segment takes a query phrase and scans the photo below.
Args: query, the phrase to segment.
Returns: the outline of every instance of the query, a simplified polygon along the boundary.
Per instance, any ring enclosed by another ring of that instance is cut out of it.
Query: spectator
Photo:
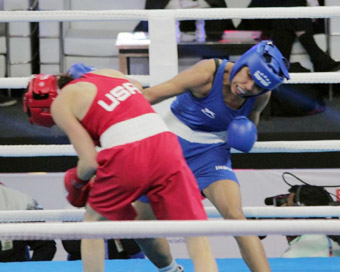
[[[282,257],[325,257],[340,256],[340,244],[339,246],[340,236],[331,236],[316,234],[304,234],[297,236],[286,236],[287,241],[289,246],[288,247],[283,254]],[[323,187],[307,185],[303,185],[301,186],[294,186],[289,189],[289,195],[287,199],[287,203],[281,206],[327,206],[334,201],[330,195]]]
[[[205,31],[208,39],[215,40],[219,40],[222,35],[224,30],[228,29],[233,31],[235,28],[231,20],[225,19],[227,20],[205,20]],[[227,8],[225,0],[194,0],[190,1],[183,1],[189,4],[181,6],[181,0],[177,5],[182,8],[190,7],[197,8]],[[145,9],[165,9],[175,5],[173,0],[146,0]],[[190,20],[180,21],[180,28],[181,32],[195,32],[196,28],[195,21]],[[148,21],[142,21],[136,26],[135,31],[143,31],[148,32]]]
[[[1,240],[0,257],[0,262],[12,262],[35,261],[48,261],[52,260],[55,254],[56,250],[56,245],[55,241],[51,240],[31,240],[33,241],[23,240],[18,241],[16,240]],[[37,210],[42,209],[36,201],[29,196],[25,194],[7,187],[1,183],[0,188],[0,210]]]
[[[340,256],[340,236],[331,236],[319,234],[302,234],[304,235],[292,236],[286,236],[288,247],[281,256],[284,257],[291,258],[306,257],[325,257]],[[292,186],[289,190],[289,195],[279,195],[281,201],[275,203],[283,204],[278,206],[327,206],[333,203],[333,200],[329,193],[323,188],[325,187],[306,185],[299,186]]]
[[[136,242],[132,239],[111,239],[106,241],[106,246],[107,250],[106,251],[107,259],[137,259],[145,258],[145,256],[141,250]],[[62,244],[64,248],[68,254],[68,260],[72,261],[73,260],[80,260],[81,258],[80,244],[81,240],[62,240]]]

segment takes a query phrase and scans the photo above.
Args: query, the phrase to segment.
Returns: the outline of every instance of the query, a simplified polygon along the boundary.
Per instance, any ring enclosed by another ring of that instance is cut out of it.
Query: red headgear
[[[33,76],[28,85],[27,90],[24,96],[23,103],[24,111],[29,115],[31,124],[35,124],[47,127],[51,127],[55,124],[52,118],[50,111],[50,107],[53,101],[58,94],[57,92],[58,88],[57,83],[57,77],[54,75],[38,74]]]

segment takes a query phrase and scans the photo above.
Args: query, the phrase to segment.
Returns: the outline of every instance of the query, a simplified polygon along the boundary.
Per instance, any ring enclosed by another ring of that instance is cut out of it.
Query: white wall
[[[244,207],[259,206],[264,206],[264,198],[280,194],[287,193],[289,188],[283,181],[281,176],[284,171],[288,171],[293,173],[306,182],[315,185],[335,185],[340,184],[340,169],[297,169],[283,170],[235,170],[240,181]],[[38,201],[45,209],[59,209],[70,208],[65,198],[65,192],[63,184],[63,173],[30,173],[28,174],[0,174],[0,181],[12,188],[28,194]],[[218,258],[239,258],[240,256],[238,248],[235,241],[232,237],[211,237],[214,255]],[[283,236],[278,235],[276,236],[270,236],[263,240],[264,247],[267,253],[268,257],[279,257],[286,247],[286,242]],[[176,258],[188,258],[182,238],[171,238],[170,240],[173,253]],[[57,255],[54,260],[65,260],[66,255],[59,243]],[[288,181],[293,184],[301,184],[292,178],[288,178]],[[326,189],[331,193],[336,194],[336,188]],[[203,203],[207,206],[212,206],[206,199]],[[219,219],[210,219],[213,220],[221,220]]]

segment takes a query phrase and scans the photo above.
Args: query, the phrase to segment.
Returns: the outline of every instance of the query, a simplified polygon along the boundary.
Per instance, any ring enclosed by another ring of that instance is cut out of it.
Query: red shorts
[[[201,200],[201,195],[196,181],[183,156],[177,137],[172,132],[164,132],[140,141],[104,150],[98,154],[98,161],[99,165],[96,178],[90,193],[88,201],[92,208],[110,220],[133,220],[137,214],[131,204],[133,202],[143,195],[147,195],[151,205],[157,218],[163,220],[203,220],[207,219]]]

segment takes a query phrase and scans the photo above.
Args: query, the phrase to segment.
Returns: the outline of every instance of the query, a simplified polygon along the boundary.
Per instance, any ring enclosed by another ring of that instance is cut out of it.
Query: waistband
[[[117,123],[108,128],[101,136],[100,139],[101,147],[104,149],[126,144],[142,140],[147,138],[169,130],[159,115],[155,113],[149,113],[130,119]]]
[[[171,132],[175,133],[178,136],[190,142],[195,143],[212,144],[221,143],[225,143],[226,139],[227,131],[217,132],[210,132],[196,131],[192,129],[181,121],[172,113],[171,108],[164,114],[163,118],[166,124],[169,128]]]

